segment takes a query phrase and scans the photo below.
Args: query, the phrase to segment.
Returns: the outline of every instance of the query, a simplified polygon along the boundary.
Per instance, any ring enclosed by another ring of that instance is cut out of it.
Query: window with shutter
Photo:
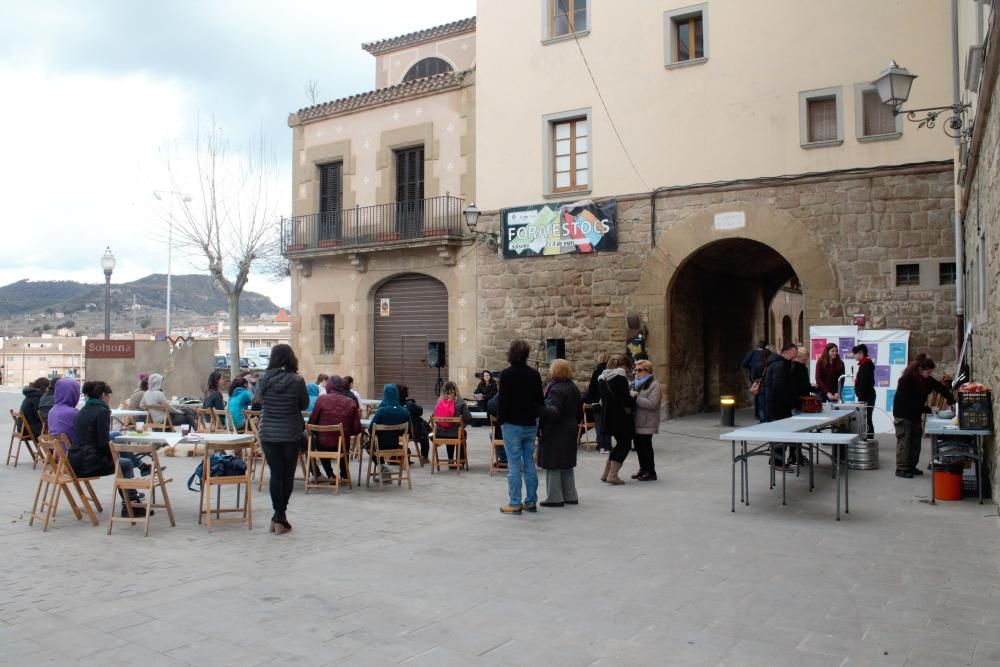
[[[878,93],[872,90],[862,92],[863,117],[862,121],[863,129],[863,136],[868,137],[896,133],[896,119],[891,107],[882,103]]]
[[[423,222],[424,178],[424,146],[418,146],[395,151],[396,167],[397,233],[405,238],[420,236],[422,232]]]
[[[808,140],[813,143],[817,142],[834,141],[838,139],[837,115],[836,99],[831,97],[809,99],[807,103],[808,127]]]
[[[341,239],[341,219],[343,204],[343,189],[342,162],[335,162],[319,166],[320,172],[319,215],[319,240],[324,241]]]

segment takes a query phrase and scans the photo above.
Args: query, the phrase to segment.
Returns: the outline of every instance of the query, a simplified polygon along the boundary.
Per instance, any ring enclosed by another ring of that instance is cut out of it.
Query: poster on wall
[[[555,203],[506,209],[501,210],[501,242],[504,257],[527,257],[568,254],[587,254],[596,252],[617,250],[617,206],[615,198],[599,203],[589,200],[560,204]]]
[[[828,343],[836,343],[845,365],[845,377],[841,395],[842,402],[852,402],[856,400],[853,384],[857,366],[851,350],[857,344],[863,343],[867,346],[871,360],[875,365],[876,404],[873,419],[876,433],[892,433],[893,423],[891,414],[897,383],[908,362],[909,331],[892,329],[880,330],[861,329],[852,325],[810,326],[810,365],[811,379],[815,381],[816,362]]]

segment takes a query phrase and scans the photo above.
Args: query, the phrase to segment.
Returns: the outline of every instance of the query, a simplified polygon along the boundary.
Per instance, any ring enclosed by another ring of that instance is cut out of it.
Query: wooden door
[[[438,376],[437,369],[427,368],[427,342],[448,341],[448,294],[444,285],[431,277],[419,274],[402,274],[389,280],[376,290],[373,306],[374,324],[374,386],[371,390],[375,397],[381,397],[382,388],[386,383],[406,384],[410,389],[410,395],[426,409],[432,409],[435,401],[434,386]],[[441,369],[441,378],[448,379],[448,367]]]

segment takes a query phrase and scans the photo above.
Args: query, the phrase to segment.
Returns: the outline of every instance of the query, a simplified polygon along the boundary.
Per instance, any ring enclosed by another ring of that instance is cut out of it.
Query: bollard
[[[721,426],[735,426],[735,398],[731,396],[722,396],[720,400],[720,410]]]

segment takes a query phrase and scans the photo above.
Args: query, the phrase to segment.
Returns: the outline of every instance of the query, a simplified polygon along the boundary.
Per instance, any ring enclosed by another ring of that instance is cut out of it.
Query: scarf
[[[614,377],[619,376],[623,377],[627,379],[624,369],[620,368],[614,368],[612,369],[605,369],[599,377],[599,380],[606,381],[604,382],[610,381]]]
[[[634,381],[634,389],[638,390],[648,381],[652,379],[652,373],[645,375],[642,379],[638,378]]]

